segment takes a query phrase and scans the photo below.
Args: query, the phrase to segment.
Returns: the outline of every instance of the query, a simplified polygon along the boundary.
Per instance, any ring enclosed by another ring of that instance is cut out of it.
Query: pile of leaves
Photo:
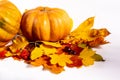
[[[12,44],[6,46],[6,49],[0,52],[0,59],[9,58],[7,57],[12,57],[16,60],[24,60],[24,62],[33,66],[40,67],[38,66],[43,66],[43,70],[48,70],[52,72],[57,74],[63,71],[64,71],[64,67],[66,66],[71,68],[76,67],[78,68],[82,66],[86,66],[93,65],[95,61],[104,61],[104,60],[101,55],[97,54],[93,49],[94,48],[107,43],[110,43],[106,41],[105,40],[104,38],[110,34],[108,30],[104,28],[100,29],[93,29],[92,27],[94,23],[94,17],[90,17],[82,23],[63,40],[61,40],[57,42],[50,42],[42,41],[30,42],[22,35],[18,35],[12,40]]]

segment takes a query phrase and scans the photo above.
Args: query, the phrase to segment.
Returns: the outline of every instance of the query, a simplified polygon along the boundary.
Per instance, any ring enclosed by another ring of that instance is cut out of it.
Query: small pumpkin
[[[37,7],[37,8],[26,11],[23,15],[21,21],[21,30],[24,36],[30,41],[35,41],[39,40],[48,41],[57,41],[62,39],[69,34],[73,25],[73,21],[72,20],[69,16],[65,10],[58,8],[42,7]]]
[[[21,14],[17,7],[12,3],[10,1],[6,0],[0,0],[0,47],[2,47],[6,45],[12,38],[13,40],[13,38],[16,34],[20,28],[20,23],[22,15]]]

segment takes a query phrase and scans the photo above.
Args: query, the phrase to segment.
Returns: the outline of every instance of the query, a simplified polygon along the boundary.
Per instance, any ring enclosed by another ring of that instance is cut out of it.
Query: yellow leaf
[[[9,47],[9,48],[12,52],[16,52],[16,51],[24,48],[28,43],[28,41],[24,38],[26,37],[21,36],[17,36],[12,42],[12,43]]]
[[[90,57],[86,58],[85,57],[82,61],[83,65],[86,66],[93,65],[94,63],[94,59]]]
[[[85,58],[93,56],[95,54],[95,50],[94,52],[93,50],[88,48],[89,47],[85,47],[82,52],[81,51],[79,56],[82,58]]]
[[[96,38],[91,37],[90,34],[91,27],[93,27],[94,21],[94,17],[91,17],[87,19],[82,23],[73,31],[70,33],[70,35],[65,38],[66,39],[62,41],[65,42],[69,42],[73,43],[73,44],[77,42],[82,42],[80,43],[84,42],[91,41],[95,39]]]
[[[73,36],[80,34],[83,32],[85,32],[89,30],[91,30],[89,29],[93,26],[94,22],[94,17],[91,17],[89,18],[82,23],[73,31],[72,31],[70,35]]]
[[[55,54],[57,52],[56,48],[43,45],[40,45],[41,50],[43,51],[44,55],[48,55],[48,56],[52,54]]]
[[[31,60],[33,60],[37,59],[37,58],[42,56],[43,54],[43,50],[39,47],[35,47],[31,53],[31,57],[30,55]]]
[[[104,40],[104,37],[108,36],[110,33],[106,28],[98,29],[91,29],[94,23],[94,17],[91,17],[87,19],[76,28],[75,30],[70,33],[70,35],[69,35],[63,40],[61,41],[64,43],[70,43],[74,44],[78,43],[82,44],[82,43],[86,44],[91,47],[96,47],[100,45],[108,43],[108,42]]]
[[[62,45],[58,42],[52,42],[42,41],[45,45],[53,47],[61,47]]]
[[[50,59],[51,64],[59,64],[61,66],[66,66],[66,63],[70,63],[68,64],[72,63],[71,59],[70,61],[71,55],[65,55],[64,53],[62,54],[59,55],[59,54],[50,55],[51,59],[51,61]]]
[[[8,52],[4,55],[7,57],[9,57],[13,55],[10,51],[6,51]]]
[[[85,47],[81,53],[80,53],[79,57],[83,59],[82,60],[83,65],[88,66],[94,64],[94,59],[92,57],[95,53],[96,52],[91,49],[87,49],[89,48],[87,46],[86,49]]]
[[[56,48],[52,47],[46,46],[43,44],[41,44],[40,47],[35,47],[33,51],[31,53],[31,59],[33,60],[37,58],[42,56],[43,55],[47,55],[47,56],[55,54],[57,52]]]

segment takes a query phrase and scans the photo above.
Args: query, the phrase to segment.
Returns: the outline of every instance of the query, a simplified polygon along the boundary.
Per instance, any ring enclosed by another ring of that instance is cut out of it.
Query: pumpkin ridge
[[[17,28],[13,29],[15,28],[10,26],[12,25],[8,23],[3,19],[2,20],[1,18],[0,23],[1,24],[3,25],[0,25],[0,28],[1,28],[7,32],[8,33],[14,35],[16,33],[17,33],[18,28],[17,30]],[[18,26],[19,26],[19,25],[18,24]]]
[[[59,32],[58,28],[57,30],[58,24],[55,23],[57,23],[56,16],[54,13],[53,11],[53,13],[49,14],[51,13],[48,13],[49,17],[50,25],[51,26],[53,27],[50,27],[50,41],[57,40],[55,39],[59,37],[57,35]],[[56,36],[55,37],[55,35],[56,35]]]
[[[32,28],[32,35],[34,40],[38,40],[42,38],[40,38],[41,34],[40,36],[40,31],[39,26],[34,27],[36,26],[34,25],[37,25],[37,19],[39,19],[35,17],[38,17],[38,13],[39,14],[38,12],[34,18]],[[36,34],[36,32],[37,32],[37,33]],[[38,36],[38,37],[37,38],[37,36]]]
[[[14,38],[14,35],[15,37],[18,31],[19,31],[21,18],[22,16],[21,17],[21,12],[19,10],[14,4],[7,0],[4,0],[0,1],[0,35],[1,33],[0,38],[0,47],[4,47],[8,42]]]
[[[15,34],[11,34],[6,31],[5,30],[5,29],[0,28],[1,33],[0,31],[0,33],[3,35],[0,35],[0,41],[3,41],[1,42],[5,41],[4,42],[7,41],[12,37],[13,39],[14,35]]]
[[[22,31],[25,30],[27,30],[23,33],[29,40],[33,39],[32,32],[32,24],[33,26],[32,21],[34,21],[34,18],[31,19],[31,16],[34,14],[29,15],[27,14],[23,14],[22,21],[21,19],[21,24],[23,24],[23,25],[20,26],[20,27]],[[29,24],[25,24],[23,23],[26,22],[27,23],[29,20]],[[26,18],[28,19],[24,19],[24,16],[28,17]],[[27,27],[23,27],[26,26],[27,25]],[[28,36],[29,36],[29,37],[28,38]]]
[[[63,11],[55,10],[57,14],[58,13],[61,14],[61,17],[64,24],[64,29],[63,34],[67,34],[60,37],[62,38],[59,39],[62,39],[67,36],[72,28],[73,24],[73,22],[71,18],[67,18],[69,17],[67,13],[64,12],[64,9]],[[66,23],[66,21],[67,21],[67,22]]]
[[[60,26],[62,28],[58,29],[58,35],[59,33],[58,40],[62,39],[65,31],[64,28],[64,23],[62,15],[58,15],[60,13],[54,13],[57,15],[56,19],[58,26],[59,27]]]
[[[46,40],[44,41],[48,41],[50,38],[50,27],[48,15],[46,12],[44,12],[41,17],[42,17],[41,20],[40,33],[41,31],[40,35],[41,33],[41,39]]]

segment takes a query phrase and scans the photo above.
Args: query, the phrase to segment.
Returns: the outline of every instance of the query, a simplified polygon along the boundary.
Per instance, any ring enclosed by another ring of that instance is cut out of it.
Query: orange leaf
[[[31,65],[36,66],[40,66],[46,64],[47,62],[44,57],[38,57],[40,58],[36,59],[30,63]]]
[[[47,65],[49,64],[44,64],[44,70],[48,70],[52,72],[53,73],[58,74],[62,72],[63,70],[64,72],[64,67],[56,65],[57,64]]]

